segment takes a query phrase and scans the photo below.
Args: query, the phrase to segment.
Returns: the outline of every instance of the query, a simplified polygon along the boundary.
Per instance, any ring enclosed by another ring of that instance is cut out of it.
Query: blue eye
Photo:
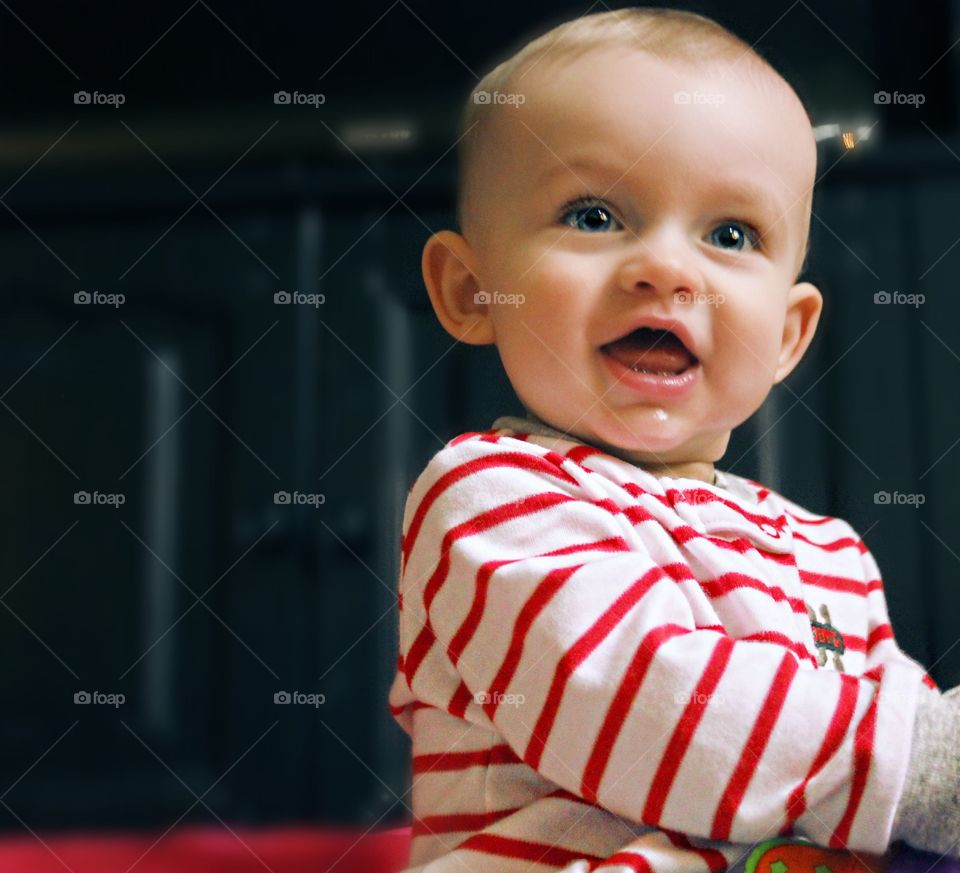
[[[760,235],[751,227],[740,222],[732,221],[725,221],[717,226],[710,234],[710,239],[722,248],[734,251],[740,251],[744,249],[745,242],[749,241],[749,249],[757,249],[760,244]],[[718,237],[717,231],[721,232]]]
[[[602,201],[590,198],[581,198],[564,205],[560,221],[576,229],[590,233],[621,229],[622,227]]]

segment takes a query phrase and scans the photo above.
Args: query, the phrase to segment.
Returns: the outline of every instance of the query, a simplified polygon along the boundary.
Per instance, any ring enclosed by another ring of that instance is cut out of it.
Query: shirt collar
[[[746,479],[726,471],[715,470],[715,484],[692,478],[656,475],[633,463],[594,446],[590,446],[606,460],[629,466],[642,479],[655,480],[664,494],[673,489],[684,492],[699,488],[714,492],[721,499],[708,502],[677,500],[673,507],[699,532],[726,538],[744,536],[768,551],[785,553],[792,550],[789,520],[776,494],[769,489],[763,489],[763,500],[758,493],[758,486]],[[492,429],[524,433],[568,443],[571,448],[578,445],[590,445],[577,436],[558,430],[533,417],[502,416],[493,421]],[[591,466],[589,457],[579,462]],[[565,454],[569,449],[558,447]]]
[[[725,496],[730,497],[751,511],[755,510],[761,502],[757,492],[757,487],[744,478],[726,471],[715,469],[715,481],[711,484],[699,479],[684,477],[671,477],[654,474],[626,459],[608,453],[606,449],[591,447],[616,460],[657,479],[663,487],[706,487],[718,491]],[[568,442],[575,445],[589,445],[580,437],[554,428],[528,412],[526,416],[501,416],[492,423],[492,430],[507,429],[512,431],[539,435]],[[771,494],[769,488],[764,490]]]

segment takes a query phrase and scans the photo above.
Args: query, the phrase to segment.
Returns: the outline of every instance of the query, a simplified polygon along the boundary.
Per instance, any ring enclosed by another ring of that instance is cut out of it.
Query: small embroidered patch
[[[818,662],[820,666],[825,665],[827,658],[827,651],[833,652],[834,663],[838,671],[843,672],[844,670],[840,655],[845,652],[845,645],[842,635],[836,627],[831,624],[829,611],[826,604],[821,604],[820,610],[823,621],[818,621],[816,615],[810,605],[806,604],[807,610],[813,633],[815,645],[818,649]]]

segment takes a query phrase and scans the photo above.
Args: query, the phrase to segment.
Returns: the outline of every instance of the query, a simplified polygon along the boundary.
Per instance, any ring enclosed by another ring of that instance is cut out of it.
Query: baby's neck
[[[681,478],[698,479],[711,484],[716,484],[716,472],[713,462],[692,462],[687,464],[669,465],[637,464],[656,477],[665,476],[672,478]]]
[[[674,465],[642,463],[631,457],[629,452],[614,446],[598,446],[608,453],[637,466],[658,477],[699,479],[710,484],[717,484],[715,467],[713,463],[708,461],[683,463]],[[525,418],[531,422],[549,431],[558,436],[564,435],[564,433],[541,419],[529,410],[525,409]],[[583,439],[574,435],[566,435],[579,439]]]

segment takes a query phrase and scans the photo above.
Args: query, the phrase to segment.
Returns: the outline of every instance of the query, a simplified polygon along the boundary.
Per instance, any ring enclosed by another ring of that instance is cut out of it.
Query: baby
[[[777,873],[884,870],[902,845],[959,856],[960,699],[940,692],[921,666],[900,650],[892,633],[878,567],[858,534],[842,519],[816,515],[757,482],[717,469],[732,432],[797,365],[814,336],[823,303],[817,287],[797,280],[805,260],[817,155],[809,117],[793,89],[743,41],[709,19],[688,12],[638,8],[587,16],[553,29],[496,67],[475,88],[464,114],[458,211],[460,231],[434,233],[422,252],[423,277],[436,315],[448,333],[467,344],[494,344],[527,417],[500,416],[488,430],[457,435],[434,456],[408,492],[403,524],[398,671],[390,693],[390,709],[413,742],[413,837],[409,873],[755,870]]]

